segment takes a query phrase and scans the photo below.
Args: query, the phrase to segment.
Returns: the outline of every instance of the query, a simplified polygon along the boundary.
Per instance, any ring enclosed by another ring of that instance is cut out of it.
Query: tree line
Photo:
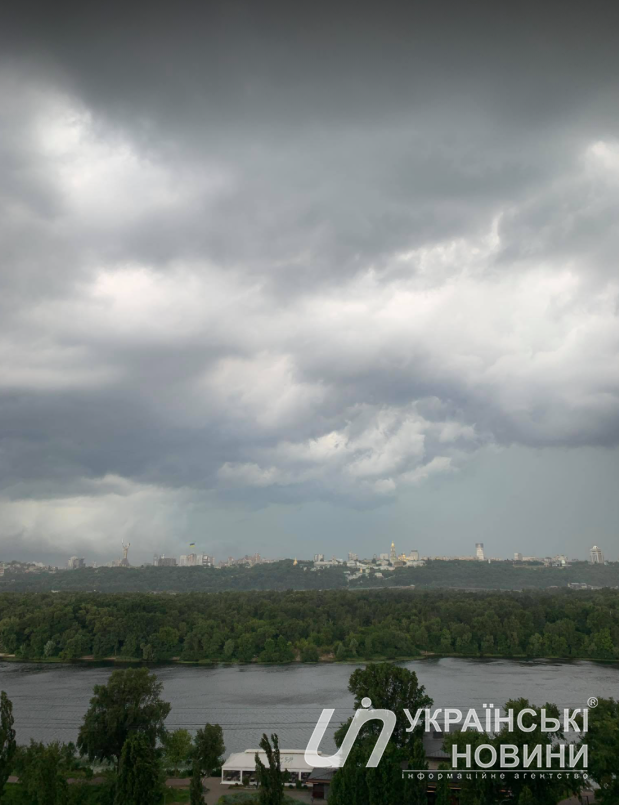
[[[430,654],[485,657],[528,657],[614,659],[619,657],[619,591],[609,590],[575,592],[476,593],[433,591],[392,590],[377,592],[364,591],[262,592],[170,595],[126,594],[5,594],[0,597],[0,652],[25,660],[69,661],[84,658],[155,662],[302,662],[401,659]]]

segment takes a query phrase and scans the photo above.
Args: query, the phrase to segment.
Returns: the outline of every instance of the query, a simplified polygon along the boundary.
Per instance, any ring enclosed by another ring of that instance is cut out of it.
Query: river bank
[[[166,660],[152,661],[136,657],[111,657],[95,658],[93,654],[71,659],[64,659],[56,657],[44,658],[22,658],[12,654],[0,654],[0,662],[9,662],[40,665],[62,665],[73,666],[81,664],[103,666],[129,666],[144,665],[152,668],[178,666],[214,668],[220,667],[257,666],[261,667],[297,665],[309,666],[328,665],[356,666],[382,662],[404,663],[434,659],[456,659],[493,662],[499,660],[538,663],[565,663],[586,662],[619,667],[619,659],[596,658],[581,656],[533,656],[524,654],[510,655],[494,654],[490,655],[424,652],[413,656],[367,658],[359,657],[343,660],[337,660],[332,656],[322,658],[316,662],[305,662],[297,658],[286,663],[255,660],[244,662],[239,660],[223,661],[201,660],[193,661],[183,660],[177,657]]]

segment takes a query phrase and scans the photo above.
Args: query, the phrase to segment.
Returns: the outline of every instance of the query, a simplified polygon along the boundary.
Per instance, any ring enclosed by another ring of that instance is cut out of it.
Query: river
[[[347,689],[348,678],[356,666],[335,664],[266,666],[252,665],[211,667],[168,665],[153,669],[164,685],[164,697],[173,706],[167,722],[168,728],[184,727],[193,731],[208,721],[218,723],[223,727],[227,753],[257,746],[263,732],[278,732],[281,746],[289,749],[305,747],[322,708],[336,708],[332,724],[336,726],[352,713],[353,698]],[[509,698],[525,697],[539,705],[549,701],[568,708],[584,707],[589,696],[619,698],[619,666],[580,662],[565,663],[536,661],[484,660],[441,658],[402,663],[416,673],[437,707],[477,708],[480,712],[484,703],[502,704]],[[0,662],[0,686],[13,702],[18,743],[26,743],[32,738],[46,742],[75,740],[95,684],[105,683],[113,668],[109,666],[96,666]],[[321,747],[325,751],[333,750],[332,731]]]

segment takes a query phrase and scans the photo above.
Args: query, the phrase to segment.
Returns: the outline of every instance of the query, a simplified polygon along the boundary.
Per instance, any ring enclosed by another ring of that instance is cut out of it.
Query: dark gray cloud
[[[87,529],[99,543],[120,532],[139,538],[140,528],[191,534],[191,512],[323,501],[354,510],[393,502],[433,478],[452,478],[483,446],[519,444],[532,448],[615,447],[619,440],[619,343],[616,215],[619,202],[618,8],[612,4],[508,9],[491,4],[265,4],[228,2],[183,7],[42,6],[35,14],[14,5],[2,29],[0,163],[0,475],[6,534],[68,547]]]

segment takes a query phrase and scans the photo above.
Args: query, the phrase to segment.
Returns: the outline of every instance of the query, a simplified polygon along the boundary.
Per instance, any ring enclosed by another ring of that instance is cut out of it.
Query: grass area
[[[67,803],[70,805],[100,805],[104,791],[101,786],[85,784],[74,784],[69,786]],[[32,805],[32,801],[23,786],[18,783],[6,783],[1,799],[2,805]],[[170,805],[174,801],[169,799],[166,805]],[[106,796],[105,802],[109,801]]]
[[[101,801],[102,787],[96,785],[92,786],[88,785],[81,786],[71,785],[69,802],[73,805],[98,805]],[[13,783],[7,783],[2,798],[2,805],[29,805],[26,794],[21,785]],[[189,789],[176,789],[165,787],[161,805],[181,805],[190,801]],[[255,800],[246,800],[250,802]]]
[[[188,803],[190,800],[190,794],[188,789],[174,789],[166,787],[164,790],[164,796],[161,805],[175,805],[178,803]]]

